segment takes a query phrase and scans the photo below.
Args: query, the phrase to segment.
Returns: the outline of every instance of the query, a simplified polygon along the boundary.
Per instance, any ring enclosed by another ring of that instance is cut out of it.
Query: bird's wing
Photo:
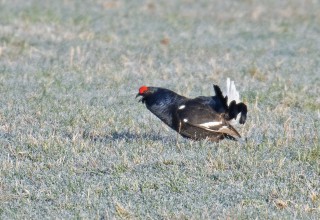
[[[215,133],[221,133],[229,135],[235,137],[241,137],[239,133],[225,120],[223,115],[216,112],[209,106],[198,102],[193,100],[191,100],[179,106],[178,105],[177,113],[178,119],[182,124],[186,124],[207,131]]]
[[[241,138],[241,136],[237,131],[237,130],[230,125],[231,124],[225,123],[225,125],[217,125],[209,127],[205,126],[202,124],[195,124],[188,122],[186,122],[186,124],[203,129],[207,131],[209,131],[215,133],[221,133],[229,135],[233,137],[236,137]],[[217,123],[215,122],[208,122],[207,124],[213,123]]]

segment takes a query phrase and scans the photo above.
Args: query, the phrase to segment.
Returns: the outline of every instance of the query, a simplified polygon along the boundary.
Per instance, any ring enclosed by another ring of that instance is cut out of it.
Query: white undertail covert
[[[224,95],[228,96],[228,105],[234,100],[237,102],[235,103],[240,103],[240,95],[236,88],[234,81],[231,81],[230,78],[227,78],[227,82],[226,93],[225,91]],[[234,125],[239,123],[240,115],[241,114],[239,114],[236,119],[229,121],[230,124]]]

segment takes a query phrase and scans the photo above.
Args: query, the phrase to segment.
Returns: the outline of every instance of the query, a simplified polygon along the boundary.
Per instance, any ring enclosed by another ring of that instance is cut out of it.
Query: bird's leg
[[[179,123],[179,127],[178,131],[179,135],[181,131],[182,122],[181,124],[181,120]]]
[[[182,126],[181,122],[180,120],[179,125],[179,126],[176,139],[176,145],[180,153],[181,149],[180,151],[179,141],[178,143],[179,136],[181,129],[181,124]]]

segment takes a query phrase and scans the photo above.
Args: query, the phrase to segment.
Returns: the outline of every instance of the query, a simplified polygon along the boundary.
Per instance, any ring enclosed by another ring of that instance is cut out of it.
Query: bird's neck
[[[165,123],[170,126],[172,126],[173,122],[172,123],[173,115],[175,110],[181,103],[187,99],[186,97],[177,94],[171,91],[165,91],[167,92],[157,93],[159,94],[154,94],[154,96],[146,100],[146,107],[154,114]]]

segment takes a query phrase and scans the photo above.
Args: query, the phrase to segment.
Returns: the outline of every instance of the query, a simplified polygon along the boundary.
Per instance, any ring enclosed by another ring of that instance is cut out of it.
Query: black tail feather
[[[223,108],[227,110],[228,108],[228,97],[226,96],[224,97],[221,90],[219,86],[215,85],[213,85],[215,93],[218,98],[221,102],[221,103],[223,106]]]
[[[241,124],[244,124],[246,120],[247,116],[247,106],[243,103],[239,103],[238,105],[237,103],[238,106],[239,111],[240,109],[241,115],[239,123]]]
[[[243,103],[242,102],[237,104],[235,100],[231,101],[231,102],[228,106],[228,96],[226,96],[224,97],[221,90],[219,86],[215,85],[213,85],[215,93],[218,98],[223,106],[223,107],[225,110],[225,116],[226,120],[229,120],[236,119],[238,114],[241,113],[240,119],[239,122],[240,124],[244,124],[246,120],[247,116],[247,106]]]
[[[247,106],[243,103],[238,103],[237,105],[234,99],[230,104],[228,108],[227,116],[226,116],[228,120],[236,119],[237,116],[240,112],[241,114],[239,122],[240,124],[244,124],[246,120],[247,116]]]

